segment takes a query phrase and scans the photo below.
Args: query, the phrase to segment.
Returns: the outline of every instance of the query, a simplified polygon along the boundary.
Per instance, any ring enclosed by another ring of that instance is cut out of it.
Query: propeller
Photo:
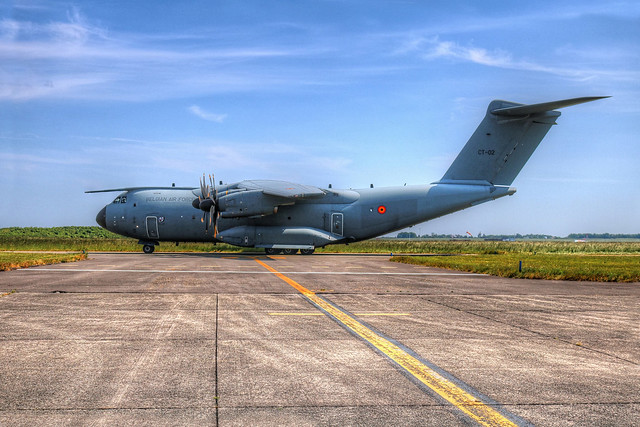
[[[217,227],[217,221],[219,214],[217,203],[217,192],[215,186],[214,176],[210,174],[209,177],[209,184],[207,184],[205,175],[204,174],[200,180],[200,186],[201,194],[197,199],[193,201],[192,205],[204,212],[201,222],[205,223],[205,231],[207,232],[213,225],[214,233],[214,238],[216,237],[218,232]]]

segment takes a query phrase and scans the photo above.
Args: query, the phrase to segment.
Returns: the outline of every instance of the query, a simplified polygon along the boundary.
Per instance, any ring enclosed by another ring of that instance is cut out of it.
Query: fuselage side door
[[[159,238],[158,227],[158,221],[156,216],[147,216],[146,219],[147,236],[151,239],[157,239]]]
[[[334,234],[341,236],[343,235],[343,214],[341,213],[332,213],[331,216],[331,232]]]

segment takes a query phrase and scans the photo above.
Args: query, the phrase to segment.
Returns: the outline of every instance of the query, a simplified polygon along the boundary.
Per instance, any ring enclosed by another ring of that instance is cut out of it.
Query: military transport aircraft
[[[325,189],[282,181],[264,180],[249,180],[216,186],[213,177],[202,177],[199,188],[185,187],[137,187],[90,191],[86,193],[121,191],[120,195],[97,214],[96,221],[100,226],[121,235],[138,239],[145,253],[152,253],[160,241],[181,242],[222,242],[245,247],[264,248],[268,254],[286,253],[312,254],[315,248],[333,244],[354,242],[378,236],[482,203],[515,193],[516,189],[510,186],[522,168],[561,113],[555,109],[592,101],[607,97],[585,97],[531,105],[495,100],[490,103],[483,121],[441,179],[428,185],[419,185],[349,190]]]

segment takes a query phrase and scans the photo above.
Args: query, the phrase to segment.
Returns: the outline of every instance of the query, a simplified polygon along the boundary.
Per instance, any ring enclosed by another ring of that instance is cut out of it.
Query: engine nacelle
[[[218,207],[221,217],[228,218],[239,217],[262,216],[276,213],[278,208],[278,200],[271,196],[264,195],[261,190],[253,190],[249,191],[242,191],[218,196]]]

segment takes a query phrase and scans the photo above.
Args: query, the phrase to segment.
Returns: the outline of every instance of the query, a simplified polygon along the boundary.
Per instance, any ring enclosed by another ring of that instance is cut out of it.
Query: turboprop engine
[[[277,213],[278,207],[278,202],[275,197],[267,196],[260,190],[251,190],[249,191],[239,191],[230,193],[226,195],[220,193],[217,200],[218,208],[221,217],[226,218],[241,217],[262,216]]]

